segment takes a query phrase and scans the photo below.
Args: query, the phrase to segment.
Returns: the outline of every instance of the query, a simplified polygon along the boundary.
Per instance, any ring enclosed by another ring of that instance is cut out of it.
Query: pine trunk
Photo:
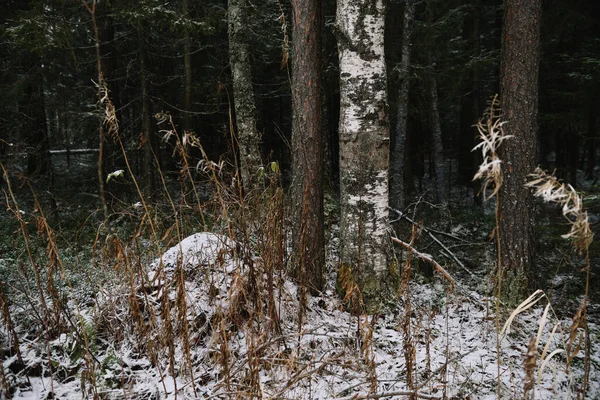
[[[259,146],[260,138],[256,126],[256,110],[252,80],[252,70],[247,39],[248,34],[247,29],[250,23],[247,18],[248,12],[248,0],[229,0],[228,10],[229,26],[229,53],[233,82],[233,88],[237,134],[239,149],[239,165],[244,189],[248,192],[253,188],[257,170],[262,165]]]
[[[504,183],[499,194],[499,233],[502,275],[502,297],[510,303],[520,302],[526,297],[527,285],[534,262],[534,201],[529,189],[524,187],[535,167],[537,150],[538,76],[540,53],[540,36],[541,0],[504,0],[504,22],[501,69],[501,88],[503,119],[508,122],[504,125],[505,134],[515,136],[504,142],[500,150],[500,157],[503,161]]]
[[[293,31],[292,92],[293,121],[292,125],[292,158],[293,166],[292,197],[294,213],[294,253],[296,257],[297,275],[304,284],[308,285],[314,294],[324,287],[324,238],[323,215],[323,155],[322,108],[322,73],[320,53],[321,48],[320,39],[322,18],[319,0],[292,0]]]
[[[389,123],[388,116],[386,69],[384,54],[384,32],[385,10],[383,0],[338,0],[337,17],[337,26],[340,72],[340,118],[339,131],[341,214],[340,222],[341,258],[342,266],[351,268],[366,298],[377,295],[380,275],[387,270],[389,245],[388,216]]]

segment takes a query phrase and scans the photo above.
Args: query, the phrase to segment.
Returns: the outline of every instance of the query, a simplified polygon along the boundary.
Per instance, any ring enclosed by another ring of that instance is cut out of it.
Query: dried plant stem
[[[589,252],[589,244],[585,248],[586,254],[585,260],[586,262],[586,281],[585,285],[584,308],[583,312],[584,334],[585,347],[584,358],[583,394],[583,398],[586,398],[589,381],[591,358],[591,342],[589,330],[587,310],[589,302],[589,293],[590,271],[591,266]]]
[[[495,303],[495,314],[496,336],[497,369],[497,392],[498,400],[501,399],[501,364],[500,327],[500,311],[502,284],[502,267],[500,233],[500,225],[499,227],[500,216],[499,205],[500,207],[499,193],[496,194],[495,215],[495,235],[497,250],[497,265],[496,288],[497,289]]]

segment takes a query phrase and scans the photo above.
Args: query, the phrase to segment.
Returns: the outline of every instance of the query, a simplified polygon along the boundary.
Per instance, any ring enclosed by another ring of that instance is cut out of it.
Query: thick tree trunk
[[[402,79],[398,95],[397,124],[395,131],[394,146],[391,153],[390,178],[390,194],[389,199],[391,207],[398,210],[402,210],[404,203],[405,190],[404,179],[406,160],[407,126],[410,80],[410,65],[412,34],[415,9],[414,0],[406,0],[404,11],[404,23],[402,37],[401,60],[399,69]]]
[[[384,33],[385,11],[383,0],[338,0],[337,17],[337,26],[340,72],[340,117],[339,132],[341,212],[340,222],[341,264],[351,268],[367,299],[375,295],[379,285],[379,275],[387,270],[389,245],[388,214],[389,121],[388,116],[386,69],[384,54]]]
[[[308,285],[313,293],[322,290],[324,283],[324,238],[323,215],[323,148],[322,115],[322,69],[320,37],[322,20],[320,2],[316,0],[292,0],[293,31],[292,92],[293,121],[292,132],[292,156],[293,168],[292,197],[294,212],[294,253],[296,257],[298,270],[296,275]]]
[[[248,33],[247,28],[250,23],[248,19],[248,0],[229,0],[228,10],[229,28],[229,52],[233,83],[233,88],[237,134],[239,149],[239,165],[244,189],[248,192],[253,188],[257,170],[262,165],[259,146],[260,138],[256,126],[256,110],[252,80],[252,70],[247,39]]]
[[[502,297],[512,303],[519,302],[526,297],[527,282],[534,263],[534,205],[532,193],[524,185],[528,180],[528,175],[534,171],[537,151],[538,79],[540,52],[540,36],[541,0],[504,0],[504,22],[501,69],[501,88],[503,119],[508,122],[504,125],[505,135],[514,135],[512,139],[505,141],[500,149],[500,157],[503,161],[504,183],[499,193],[499,234],[501,257],[501,267],[503,272]]]

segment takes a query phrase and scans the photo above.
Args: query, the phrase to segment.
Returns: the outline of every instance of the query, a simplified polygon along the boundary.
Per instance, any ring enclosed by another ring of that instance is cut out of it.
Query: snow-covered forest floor
[[[301,314],[299,287],[279,271],[270,277],[262,258],[245,254],[243,246],[220,234],[198,233],[186,238],[150,264],[135,266],[128,258],[129,246],[117,248],[116,274],[91,294],[64,287],[63,306],[63,332],[55,336],[36,321],[42,309],[32,309],[36,302],[25,294],[11,305],[12,329],[7,329],[6,318],[2,326],[4,379],[14,399],[132,398],[255,398],[310,399],[412,398],[496,399],[499,385],[503,398],[523,398],[527,370],[525,357],[530,339],[540,336],[533,376],[534,398],[576,398],[583,374],[583,355],[581,351],[568,363],[563,350],[568,350],[571,321],[567,318],[558,319],[551,308],[542,329],[538,331],[547,299],[543,298],[512,321],[509,334],[497,335],[493,300],[461,283],[454,288],[438,279],[425,283],[415,279],[379,313],[352,315],[332,285],[320,296],[309,296]],[[600,396],[599,354],[593,350],[588,398]],[[589,324],[594,350],[599,332],[597,324]],[[10,348],[15,345],[11,330],[18,336],[20,355]],[[496,346],[500,346],[500,367]],[[274,281],[269,291],[269,279]],[[501,325],[509,315],[503,315]]]
[[[453,282],[397,248],[396,261],[378,292],[379,305],[367,311],[352,279],[337,265],[338,240],[335,201],[326,201],[328,235],[326,291],[316,296],[304,291],[287,271],[289,238],[281,188],[269,187],[250,204],[242,205],[226,193],[212,200],[211,209],[202,217],[184,201],[176,213],[135,202],[125,203],[108,221],[94,225],[87,209],[67,205],[61,214],[44,215],[40,202],[28,200],[19,208],[15,198],[7,199],[0,226],[0,289],[1,398],[30,399],[260,399],[494,399],[559,399],[581,399],[586,348],[590,353],[587,399],[600,398],[599,310],[593,279],[589,309],[589,344],[585,342],[580,309],[583,299],[585,260],[560,236],[568,231],[568,224],[551,210],[540,213],[538,265],[545,269],[540,281],[546,289],[509,305],[498,305],[491,294],[494,283],[493,204],[472,208],[472,194],[457,188],[451,197],[460,205],[451,213],[426,202],[416,202],[409,217],[424,224],[414,241],[415,249],[431,255],[446,269]],[[412,225],[402,219],[398,237],[409,242]],[[52,224],[72,227],[73,238],[51,228]],[[592,249],[592,278],[597,275],[598,250]],[[598,196],[590,195],[585,198],[597,208]],[[200,226],[209,224],[214,232],[201,232]],[[589,215],[593,226],[598,221],[597,212]],[[244,206],[251,214],[239,213]]]

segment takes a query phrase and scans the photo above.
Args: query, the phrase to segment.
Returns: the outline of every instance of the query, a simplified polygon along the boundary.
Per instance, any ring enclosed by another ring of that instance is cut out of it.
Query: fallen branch
[[[433,230],[422,225],[416,222],[399,210],[391,209],[399,215],[399,219],[403,219],[414,225],[418,227],[429,235],[433,241],[437,243],[447,254],[453,261],[471,276],[473,277],[475,276],[458,258],[454,253],[438,239],[434,236],[432,232]],[[454,239],[464,241],[463,239],[454,236],[444,232],[438,231],[434,231],[436,232],[445,235]]]
[[[442,275],[447,280],[454,286],[456,286],[456,282],[445,269],[434,260],[432,256],[428,254],[422,253],[417,250],[409,244],[395,237],[392,237],[392,240],[397,243],[409,250],[415,255],[424,261],[428,262],[436,268]]]
[[[354,400],[375,399],[379,399],[388,397],[399,396],[411,396],[424,399],[442,399],[442,397],[421,393],[417,391],[395,391],[391,392],[387,392],[371,394],[361,395],[356,395],[338,398],[335,400]]]

